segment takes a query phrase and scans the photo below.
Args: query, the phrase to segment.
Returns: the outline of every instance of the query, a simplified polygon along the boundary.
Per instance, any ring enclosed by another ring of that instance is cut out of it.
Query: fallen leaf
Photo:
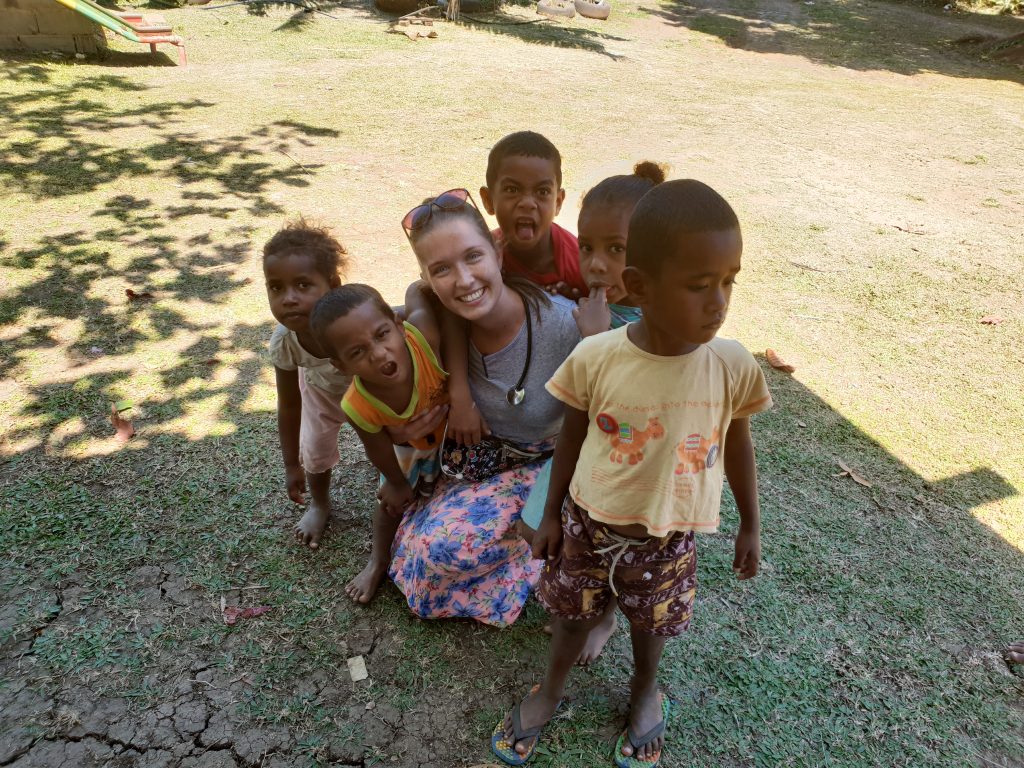
[[[151,300],[155,298],[153,294],[147,291],[137,292],[129,288],[124,291],[130,302],[131,301]]]
[[[111,404],[111,410],[110,421],[115,430],[117,439],[122,442],[126,442],[134,436],[135,432],[134,428],[130,420],[123,419],[116,404]]]
[[[273,607],[269,605],[262,605],[243,609],[236,606],[229,606],[222,609],[224,623],[227,625],[233,625],[240,619],[245,619],[257,617],[269,612]]]
[[[865,487],[871,488],[872,484],[861,475],[847,465],[841,460],[837,460],[838,464],[843,471],[835,476],[839,477],[848,476],[859,484]]]
[[[347,665],[352,681],[357,682],[367,679],[368,674],[364,659],[361,655],[347,659]]]
[[[794,366],[785,362],[774,350],[770,348],[766,350],[766,359],[770,366],[778,370],[789,373],[793,373],[796,370]]]
[[[992,325],[998,325],[1005,321],[1003,317],[992,315],[988,315],[990,316],[983,317],[980,321],[981,324]]]

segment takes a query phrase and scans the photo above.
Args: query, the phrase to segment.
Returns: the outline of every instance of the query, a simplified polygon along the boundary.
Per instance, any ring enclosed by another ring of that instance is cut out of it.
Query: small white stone
[[[364,659],[362,655],[353,657],[347,659],[347,665],[352,681],[357,682],[367,679],[368,674]]]

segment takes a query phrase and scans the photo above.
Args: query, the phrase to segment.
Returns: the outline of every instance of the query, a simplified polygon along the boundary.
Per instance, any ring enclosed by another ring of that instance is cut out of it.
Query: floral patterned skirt
[[[421,500],[406,512],[396,535],[389,575],[406,597],[411,610],[422,618],[472,618],[485,624],[502,627],[512,624],[518,617],[543,567],[543,561],[531,559],[529,546],[516,532],[514,527],[536,478],[545,462],[538,461],[499,474],[482,482],[468,483],[442,475],[432,497]],[[540,449],[550,449],[549,441]]]

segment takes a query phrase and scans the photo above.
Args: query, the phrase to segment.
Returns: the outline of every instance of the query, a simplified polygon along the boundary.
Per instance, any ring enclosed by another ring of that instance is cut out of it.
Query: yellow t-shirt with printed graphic
[[[771,408],[772,402],[762,371],[750,353],[735,340],[717,338],[686,355],[665,357],[649,354],[628,339],[627,326],[582,340],[546,386],[554,397],[589,414],[590,424],[570,486],[570,495],[594,520],[613,525],[643,524],[651,535],[661,537],[675,531],[717,531],[724,470],[723,455],[729,422]]]

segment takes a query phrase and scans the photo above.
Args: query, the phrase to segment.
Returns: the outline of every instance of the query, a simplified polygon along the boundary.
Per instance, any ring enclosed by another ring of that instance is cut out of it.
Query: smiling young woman
[[[465,190],[454,190],[413,209],[403,222],[420,265],[423,278],[446,311],[466,322],[469,389],[492,435],[518,451],[545,456],[561,427],[561,407],[543,386],[577,343],[580,335],[572,315],[573,303],[560,297],[549,297],[532,284],[502,276],[500,256],[483,219]],[[516,620],[540,571],[540,563],[531,559],[528,544],[516,533],[515,524],[544,460],[539,458],[474,482],[443,476],[432,496],[407,511],[396,537],[390,574],[415,613],[423,618],[470,617],[487,624],[505,626]]]

